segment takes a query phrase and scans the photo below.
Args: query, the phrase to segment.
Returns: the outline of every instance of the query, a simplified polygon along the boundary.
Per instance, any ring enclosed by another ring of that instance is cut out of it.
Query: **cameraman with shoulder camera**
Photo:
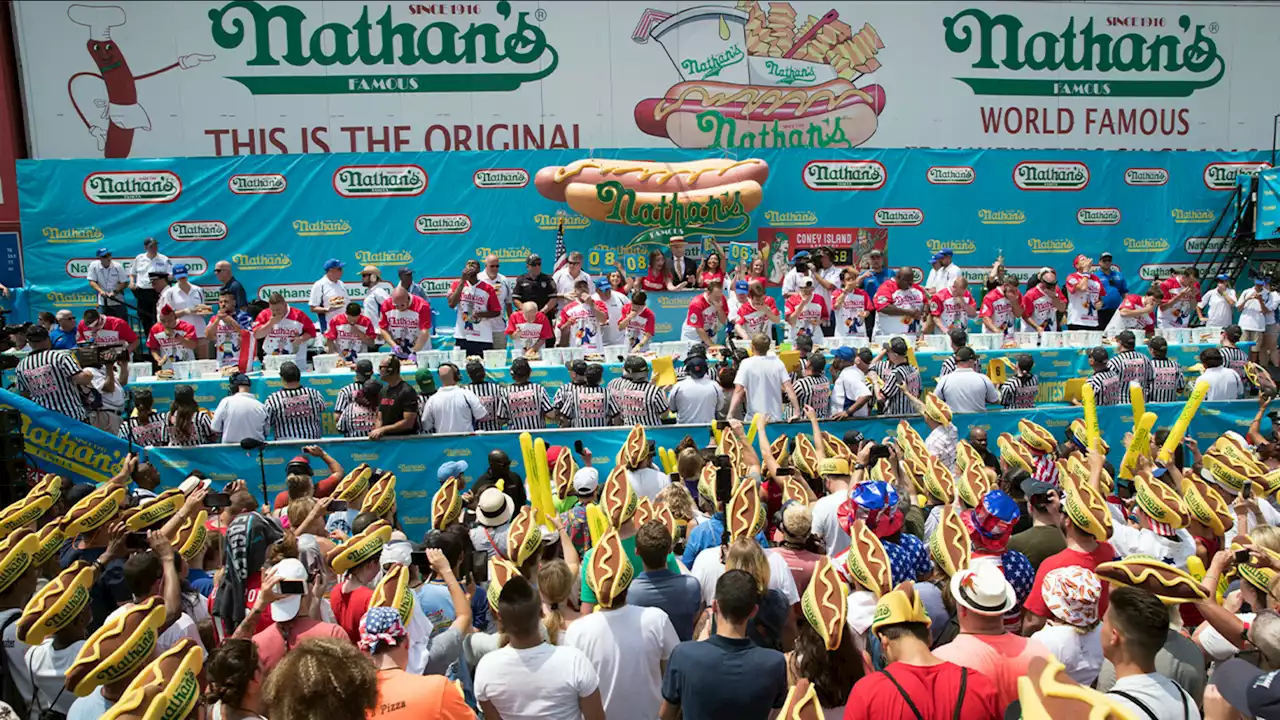
[[[114,435],[119,434],[125,402],[125,386],[128,382],[129,358],[126,348],[114,347],[86,353],[85,371],[91,375],[91,384],[81,387],[90,425]]]

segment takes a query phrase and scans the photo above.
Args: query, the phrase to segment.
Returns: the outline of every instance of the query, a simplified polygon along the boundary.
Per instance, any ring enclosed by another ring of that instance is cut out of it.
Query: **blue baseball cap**
[[[188,265],[183,264],[173,266],[173,276],[177,279],[185,278],[189,276],[189,270]]]
[[[953,249],[949,248],[944,248],[938,252],[939,254],[944,256],[949,257],[953,256]]]
[[[112,254],[108,248],[102,247],[104,248],[99,248],[96,252],[96,258],[110,257]]]
[[[793,254],[792,261],[793,263],[801,259],[808,259],[810,255],[809,251],[801,250]]]
[[[595,287],[599,290],[612,290],[612,286],[609,280],[605,277],[600,277],[595,280]]]
[[[1254,280],[1254,284],[1257,285],[1265,285],[1268,281],[1264,278],[1255,278]]]
[[[849,347],[838,347],[833,352],[833,356],[837,359],[844,361],[852,361],[856,355],[855,351]]]
[[[1216,276],[1216,279],[1220,281],[1229,281],[1230,277],[1226,274],[1220,274]]]
[[[463,461],[448,461],[439,466],[437,473],[438,480],[442,482],[450,477],[462,477],[469,467],[467,462]]]
[[[742,293],[744,294],[749,292],[749,282],[745,280],[737,280],[734,285],[734,289],[736,293]]]
[[[323,267],[326,272],[333,269],[338,269],[342,268],[346,265],[339,260],[335,258],[331,258],[325,262]]]
[[[931,263],[935,263],[939,261],[944,257],[948,256],[942,252],[936,252],[931,256],[930,261]]]

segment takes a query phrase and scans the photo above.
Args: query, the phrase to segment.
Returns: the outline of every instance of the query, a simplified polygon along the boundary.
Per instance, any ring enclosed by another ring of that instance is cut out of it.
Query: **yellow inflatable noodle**
[[[1187,560],[1187,572],[1198,582],[1202,581],[1206,573],[1206,569],[1201,559],[1197,555],[1192,555]]]
[[[550,526],[549,518],[555,515],[550,486],[550,475],[545,441],[539,437],[534,443],[533,450],[533,463],[527,469],[534,508],[538,514],[539,523],[545,526]]]
[[[1192,393],[1171,429],[1167,439],[1159,451],[1158,458],[1161,463],[1169,463],[1172,459],[1172,454],[1182,441],[1191,421],[1205,397],[1209,388],[1208,382],[1202,379],[1197,381]]]
[[[719,447],[722,437],[722,429],[718,421],[713,421],[711,425],[711,430],[716,446]]]
[[[1128,480],[1133,479],[1133,470],[1138,456],[1148,456],[1150,452],[1150,434],[1157,420],[1156,413],[1148,412],[1139,417],[1136,421],[1132,440],[1124,455],[1118,473],[1120,478]]]
[[[908,342],[907,347],[907,356],[908,364],[918,369],[919,367],[914,350],[914,344]]]
[[[746,441],[748,445],[753,443],[759,427],[759,422],[761,417],[761,413],[756,413],[753,417],[746,434]]]
[[[1098,439],[1100,434],[1098,425],[1096,396],[1092,385],[1086,383],[1081,389],[1081,394],[1086,432],[1086,446],[1090,452],[1097,452],[1099,448]]]
[[[1140,384],[1136,382],[1130,382],[1129,387],[1129,394],[1133,413],[1135,433],[1136,435],[1138,422],[1145,413],[1145,400],[1142,388]]]
[[[609,531],[609,521],[597,503],[593,503],[586,506],[586,511],[589,533],[591,537],[593,547],[597,545],[602,537]]]

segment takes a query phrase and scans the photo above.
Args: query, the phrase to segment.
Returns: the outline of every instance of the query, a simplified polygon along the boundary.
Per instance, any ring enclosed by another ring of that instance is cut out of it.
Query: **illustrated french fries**
[[[1201,378],[1196,383],[1192,393],[1171,429],[1169,434],[1158,455],[1158,459],[1163,463],[1170,462],[1174,451],[1182,441],[1192,419],[1195,415],[1209,390],[1209,383]]]

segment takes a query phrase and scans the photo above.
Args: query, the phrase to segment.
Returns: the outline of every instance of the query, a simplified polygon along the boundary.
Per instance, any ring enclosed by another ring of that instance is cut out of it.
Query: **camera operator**
[[[91,377],[91,384],[81,387],[89,424],[114,436],[119,433],[125,402],[125,386],[128,382],[128,350],[123,347],[90,347],[81,353],[81,362]]]
[[[30,327],[29,322],[17,325],[6,325],[3,329],[4,335],[8,346],[3,350],[3,354],[10,355],[25,356],[31,352],[31,348],[28,342],[27,334]]]

